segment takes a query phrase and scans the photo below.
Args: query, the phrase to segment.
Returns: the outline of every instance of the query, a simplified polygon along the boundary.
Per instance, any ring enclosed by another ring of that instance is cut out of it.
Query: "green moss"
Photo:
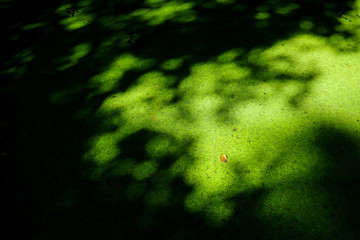
[[[33,172],[40,178],[23,186],[39,186],[34,199],[43,198],[44,191],[57,193],[44,199],[51,210],[35,220],[47,219],[53,212],[56,219],[50,226],[64,233],[63,224],[69,220],[81,223],[70,227],[80,233],[91,231],[93,226],[107,226],[100,234],[106,235],[109,229],[115,229],[110,238],[128,239],[161,233],[168,239],[236,238],[263,239],[269,236],[275,239],[289,239],[298,236],[302,239],[333,239],[338,234],[347,239],[355,239],[358,219],[352,213],[358,213],[358,182],[360,134],[359,27],[357,10],[344,11],[334,21],[318,21],[338,14],[331,9],[336,5],[326,5],[325,14],[294,20],[304,4],[285,4],[269,1],[256,6],[236,4],[232,1],[201,2],[151,0],[147,1],[126,1],[118,6],[113,2],[80,1],[76,6],[66,4],[56,9],[52,22],[59,35],[47,36],[50,46],[38,46],[39,27],[51,31],[49,24],[40,26],[37,21],[10,26],[20,32],[24,31],[36,40],[33,46],[20,46],[9,60],[3,57],[5,67],[1,74],[12,93],[11,100],[15,121],[4,121],[4,127],[13,124],[14,134],[9,130],[6,137],[20,144],[1,155],[20,162],[26,175]],[[220,162],[221,153],[229,156],[226,163]],[[33,206],[43,206],[31,198]],[[45,232],[40,238],[52,239]],[[49,50],[49,57],[40,56]],[[75,12],[75,7],[84,7]]]

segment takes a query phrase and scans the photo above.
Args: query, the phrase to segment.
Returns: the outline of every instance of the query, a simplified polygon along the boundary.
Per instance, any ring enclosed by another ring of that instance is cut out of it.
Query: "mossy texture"
[[[20,23],[14,20],[8,42],[14,48],[13,39],[29,39],[5,58],[1,76],[7,80],[3,91],[9,99],[13,99],[11,121],[4,121],[5,137],[12,140],[1,156],[16,159],[14,169],[19,168],[19,184],[23,208],[40,215],[30,218],[36,230],[34,234],[36,239],[142,239],[149,237],[165,239],[359,239],[360,209],[358,205],[360,194],[358,189],[360,164],[360,31],[359,0],[350,6],[328,3],[314,4],[311,12],[307,0],[289,4],[282,1],[266,1],[258,3],[229,0],[203,2],[199,1],[97,1],[93,0],[52,6],[43,17],[31,13]],[[227,162],[221,162],[220,155],[227,154]]]

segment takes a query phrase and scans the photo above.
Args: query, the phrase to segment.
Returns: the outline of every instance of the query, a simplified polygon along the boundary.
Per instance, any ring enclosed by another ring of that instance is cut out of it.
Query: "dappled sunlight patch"
[[[60,21],[60,25],[61,24],[65,26],[68,31],[69,29],[69,31],[78,29],[84,27],[89,24],[92,19],[90,16],[86,16],[88,17],[69,17],[65,19]]]
[[[167,76],[159,72],[149,72],[139,77],[138,81],[131,86],[125,93],[119,94],[114,98],[110,97],[104,102],[99,111],[105,112],[111,110],[117,109],[123,120],[135,128],[139,127],[152,129],[153,128],[170,127],[165,123],[169,120],[164,115],[163,109],[174,96],[174,90],[168,89],[167,86],[171,84],[173,80],[173,76]],[[116,118],[114,124],[118,124]]]
[[[272,47],[263,51],[260,50],[250,55],[249,59],[258,63],[266,67],[269,72],[269,78],[275,80],[280,77],[290,81],[291,79],[298,80],[310,80],[316,73],[322,71],[315,66],[323,63],[318,61],[327,61],[324,59],[319,59],[319,54],[323,53],[329,50],[328,46],[326,44],[326,40],[322,38],[310,35],[300,35],[291,39],[277,43]],[[317,56],[316,61],[315,60],[314,56]]]
[[[137,57],[129,53],[124,53],[115,59],[108,69],[90,79],[89,82],[89,87],[97,89],[88,97],[98,94],[104,93],[116,88],[123,76],[127,71],[134,70],[141,70],[145,69],[149,67],[154,63],[150,60],[144,60]]]
[[[259,54],[260,58],[269,71],[269,75],[270,79],[276,80],[278,76],[284,76],[295,81],[282,82],[279,86],[280,92],[275,89],[269,89],[271,92],[264,90],[264,96],[268,97],[270,92],[281,94],[286,94],[289,102],[296,100],[294,97],[300,94],[303,96],[301,100],[307,107],[304,106],[304,114],[308,113],[314,110],[322,112],[322,116],[329,118],[344,119],[347,116],[355,116],[352,112],[355,106],[359,105],[358,97],[348,98],[343,97],[345,91],[347,95],[358,96],[359,81],[354,81],[359,65],[353,61],[359,57],[357,53],[345,52],[342,54],[333,51],[331,44],[336,42],[336,48],[346,43],[342,35],[334,35],[327,40],[323,38],[307,35],[299,35],[289,40],[281,42],[266,50]],[[317,81],[312,81],[310,86],[306,86],[309,76]],[[306,81],[293,82],[302,79]],[[318,66],[315,72],[314,65]],[[274,71],[282,74],[273,74]],[[257,86],[256,90],[261,90]],[[339,106],[335,109],[334,110],[334,106]]]
[[[90,150],[84,155],[84,159],[86,160],[90,160],[100,165],[103,164],[108,163],[118,156],[121,152],[118,145],[119,136],[120,135],[115,132],[116,133],[107,133],[99,135],[94,137],[89,141],[89,145],[91,146]]]
[[[65,4],[61,6],[54,13],[64,17],[59,23],[64,26],[66,30],[71,31],[79,29],[86,26],[92,22],[93,20],[93,16],[85,13],[80,9],[73,8],[71,4]]]
[[[164,4],[169,1],[167,0],[146,0],[144,1],[145,5],[152,6],[156,6]]]
[[[211,128],[214,127],[214,122],[217,119],[213,117],[216,113],[219,107],[222,102],[222,98],[219,96],[209,94],[208,96],[193,96],[189,95],[185,98],[183,103],[180,105],[186,108],[192,114],[191,119],[195,123],[189,127],[189,131],[191,127],[192,128],[196,128],[194,133],[200,134],[200,129],[212,131]]]
[[[116,108],[122,108],[123,110],[122,114],[123,118],[132,124],[141,125],[149,127],[154,124],[156,125],[165,120],[162,115],[162,110],[173,97],[174,93],[173,90],[167,89],[167,85],[171,84],[172,80],[172,76],[166,76],[159,72],[151,72],[139,77],[137,84],[135,84],[125,93],[118,97],[112,102],[110,100],[111,105],[106,105],[106,109],[112,106]]]
[[[15,78],[19,78],[28,71],[28,64],[35,59],[35,56],[33,52],[30,48],[26,48],[28,49],[24,49],[15,54],[15,55],[11,61],[18,62],[18,64],[7,69],[1,69],[0,72],[2,74],[10,74],[14,76]]]
[[[104,49],[104,51],[105,52],[106,52],[105,48],[106,49],[114,45],[119,39],[119,38],[124,37],[125,39],[125,33],[121,33],[121,31],[119,34],[115,36],[111,36],[103,39],[103,40],[100,45],[99,49]],[[101,50],[100,53],[98,54],[101,54]]]
[[[220,154],[215,156],[212,152],[205,153],[196,150],[195,154],[198,154],[202,158],[195,158],[193,163],[189,166],[184,174],[186,182],[195,186],[198,186],[200,191],[204,191],[208,193],[212,193],[214,194],[225,191],[232,183],[234,181],[238,179],[237,175],[233,173],[232,165],[233,167],[240,161],[233,156],[229,155],[229,159],[227,163],[222,163],[220,160]],[[204,147],[200,145],[200,146],[195,148]],[[206,146],[209,147],[215,147],[213,146]]]
[[[138,86],[135,87],[140,89],[145,88],[147,91],[147,88],[161,89],[169,86],[173,83],[174,83],[174,78],[171,76],[167,76],[162,73],[163,72],[157,71],[151,71],[153,72],[149,72],[143,75],[138,78]]]
[[[162,69],[168,71],[175,70],[181,67],[184,61],[182,58],[176,58],[167,60],[163,63],[162,64]]]
[[[195,65],[191,69],[192,74],[187,78],[182,81],[179,90],[183,93],[189,96],[193,97],[202,96],[210,93],[214,94],[216,89],[217,75],[216,63],[200,63]]]
[[[149,177],[155,173],[158,167],[158,163],[154,160],[148,160],[138,164],[135,166],[132,174],[135,179],[139,181],[142,180],[143,180]]]
[[[62,65],[57,68],[60,72],[61,71],[65,70],[77,64],[81,58],[85,57],[91,50],[91,45],[88,43],[82,43],[72,48],[72,55],[60,58],[59,60],[58,58],[57,64],[60,65]]]
[[[162,134],[158,134],[160,135],[156,136],[149,141],[146,146],[147,151],[151,156],[156,158],[163,157],[168,154],[172,154],[176,152],[178,148],[178,146],[174,140],[169,136]]]
[[[270,97],[264,97],[263,91],[258,91],[260,96],[258,101],[247,101],[244,105],[241,111],[234,114],[233,117],[239,121],[238,125],[245,125],[244,131],[254,130],[261,129],[265,127],[269,131],[279,124],[291,122],[293,119],[293,117],[287,106],[285,101],[277,96],[273,97],[270,91]],[[240,106],[235,106],[233,111],[237,110],[235,109]],[[263,137],[263,134],[257,137]]]
[[[232,81],[244,79],[248,74],[249,76],[250,71],[246,68],[238,66],[236,63],[224,63],[219,66],[219,76],[220,80],[228,81]]]
[[[302,21],[299,25],[300,29],[302,29],[308,31],[312,30],[314,28],[315,24],[312,22],[308,20],[306,20]]]
[[[41,28],[47,25],[48,24],[44,21],[42,22],[36,22],[28,24],[25,25],[20,28],[23,30],[32,30],[37,28]]]
[[[145,5],[149,7],[149,8],[138,9],[131,13],[132,16],[141,18],[144,21],[149,25],[153,26],[161,24],[169,20],[181,22],[190,22],[196,19],[196,12],[192,10],[194,4],[190,2],[176,1],[166,1],[165,3],[160,1],[145,1]]]
[[[343,34],[337,33],[335,34],[333,34],[329,39],[328,37],[328,41],[335,49],[339,49],[341,51],[359,51],[359,49],[358,42],[360,41],[360,37],[356,37],[352,38],[347,37]]]
[[[356,5],[358,5],[357,7],[355,6],[352,10],[345,12],[340,12],[337,19],[339,23],[335,28],[338,32],[343,33],[349,33],[353,34],[359,41],[360,36],[360,32],[359,28],[360,24],[360,1],[356,1]]]
[[[187,170],[188,166],[192,164],[192,159],[188,156],[185,155],[181,156],[177,159],[173,163],[169,168],[169,173],[172,177],[183,176],[184,172]]]
[[[185,181],[189,184],[195,187],[194,191],[186,197],[185,208],[191,212],[203,212],[206,216],[206,221],[213,225],[221,225],[227,219],[231,217],[233,210],[233,204],[228,199],[237,194],[246,188],[245,184],[242,184],[243,181],[241,175],[237,174],[234,169],[243,162],[240,154],[234,151],[234,147],[231,147],[231,141],[234,140],[231,136],[224,136],[223,139],[217,130],[222,127],[217,126],[212,129],[204,128],[208,130],[200,137],[198,142],[193,149],[192,155],[197,156],[192,164],[187,169],[184,173]],[[228,162],[223,164],[220,160],[220,155],[223,151],[228,155]]]
[[[240,48],[238,49],[233,49],[225,52],[218,56],[217,59],[218,62],[223,63],[232,62],[236,60],[243,54],[245,53],[245,50]]]
[[[236,0],[215,0],[215,2],[221,4],[226,5],[230,5],[236,3]]]
[[[360,115],[358,109],[360,109],[360,81],[358,81],[358,73],[360,70],[360,63],[353,60],[360,58],[359,54],[355,52],[355,53],[338,54],[331,52],[328,56],[327,64],[323,66],[326,70],[322,76],[318,78],[316,82],[312,83],[311,90],[313,96],[304,102],[304,109],[310,109],[320,118],[322,116],[328,120],[346,128],[350,127],[356,132],[355,124]]]
[[[191,69],[191,75],[183,80],[179,88],[180,92],[184,94],[184,96],[192,98],[195,97],[202,97],[205,95],[209,96],[209,94],[216,96],[220,96],[222,100],[218,99],[221,101],[231,96],[222,93],[221,89],[223,84],[226,83],[238,81],[238,82],[234,84],[241,84],[241,81],[250,73],[248,68],[240,66],[235,63],[231,62],[220,63],[212,62],[196,63]],[[228,91],[228,88],[224,88],[224,91]],[[212,106],[216,106],[215,102]],[[226,57],[224,57],[225,62]]]
[[[288,4],[280,6],[276,6],[275,13],[282,15],[289,15],[294,11],[300,8],[300,5],[295,3],[288,3]]]
[[[270,18],[271,14],[270,16],[270,13],[264,12],[260,12],[258,13],[253,17],[257,20],[265,20],[269,18]]]
[[[318,118],[325,118],[329,121],[343,128],[351,128],[353,133],[356,133],[357,127],[354,125],[360,113],[354,109],[360,109],[360,94],[359,96],[360,83],[357,79],[360,66],[358,59],[360,59],[358,50],[360,35],[357,29],[360,22],[360,16],[357,16],[358,12],[356,8],[346,13],[342,13],[338,16],[340,24],[337,28],[338,32],[326,39],[326,42],[317,40],[313,37],[314,41],[311,53],[318,51],[316,59],[317,65],[324,70],[314,83],[312,83],[311,88],[312,97],[304,100],[304,108],[308,109],[315,113]],[[310,37],[303,37],[298,39],[301,41],[308,39],[308,46],[310,43]],[[346,36],[346,32],[352,33],[352,36]],[[310,57],[315,57],[315,54],[306,54]],[[355,3],[360,5],[360,0]],[[319,45],[323,46],[320,49]]]

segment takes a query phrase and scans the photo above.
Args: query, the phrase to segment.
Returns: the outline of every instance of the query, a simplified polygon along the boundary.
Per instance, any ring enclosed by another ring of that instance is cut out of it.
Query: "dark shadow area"
[[[342,1],[341,5],[333,1],[295,1],[299,8],[285,15],[277,14],[275,8],[288,5],[289,1],[240,1],[226,6],[214,3],[212,7],[204,7],[205,1],[194,1],[195,20],[186,24],[169,20],[159,25],[149,26],[146,21],[134,18],[125,22],[126,27],[117,30],[115,19],[112,27],[104,27],[104,18],[114,18],[122,14],[128,14],[143,6],[143,1],[94,1],[85,11],[93,16],[92,22],[84,27],[69,32],[59,23],[68,12],[61,15],[54,13],[60,5],[59,1],[38,2],[37,1],[9,1],[0,3],[1,26],[0,35],[4,42],[0,47],[1,90],[6,116],[1,119],[1,156],[4,172],[7,228],[12,239],[141,239],[155,237],[159,239],[231,239],[235,238],[258,239],[277,239],[263,235],[265,223],[259,221],[255,214],[267,193],[266,189],[258,189],[235,197],[236,209],[234,216],[221,229],[204,224],[202,214],[193,214],[184,210],[184,199],[193,189],[178,176],[164,183],[171,193],[166,201],[158,205],[146,205],[146,193],[155,192],[162,172],[181,156],[185,156],[190,164],[194,157],[186,151],[192,139],[179,143],[173,139],[178,151],[160,157],[159,171],[150,178],[136,182],[135,188],[140,190],[133,198],[129,197],[129,188],[135,181],[130,175],[122,176],[111,175],[112,170],[125,158],[141,162],[148,157],[145,147],[149,140],[160,133],[142,130],[117,143],[123,151],[97,180],[92,180],[88,175],[89,169],[97,168],[94,163],[83,161],[83,156],[89,149],[88,140],[100,133],[117,131],[114,126],[104,124],[102,120],[110,116],[99,116],[95,114],[105,99],[114,94],[127,91],[142,74],[152,71],[160,71],[162,63],[169,59],[186,57],[181,67],[167,72],[176,76],[176,81],[170,87],[177,87],[182,79],[190,75],[191,66],[198,62],[212,60],[225,51],[235,48],[242,48],[245,56],[256,47],[267,47],[279,40],[285,39],[298,31],[305,31],[298,28],[300,21],[307,19],[312,21],[315,27],[307,32],[327,37],[333,33],[337,12],[348,10],[353,1]],[[346,135],[326,129],[323,134],[330,135],[333,142],[320,134],[319,146],[333,160],[328,169],[329,180],[320,183],[344,212],[343,221],[356,236],[360,236],[357,227],[359,220],[353,213],[359,214],[356,170],[358,166],[353,159],[359,159],[359,151]],[[89,79],[107,70],[116,57],[124,53],[131,53],[142,59],[154,59],[154,64],[145,69],[129,69],[110,91],[89,97],[97,88],[89,85]],[[63,59],[73,54],[72,49],[85,41],[90,47],[89,53],[69,68],[59,70]],[[267,70],[260,66],[245,62],[240,55],[238,61],[251,70],[250,77],[254,77],[254,84],[263,80],[261,72]],[[305,76],[283,76],[284,82],[288,79],[310,83],[316,72]],[[270,17],[262,21],[254,20],[260,8],[267,12]],[[292,99],[292,104],[299,104],[307,87]],[[51,103],[53,94],[64,90],[68,93]],[[247,96],[234,96],[232,101],[241,101],[253,98],[250,92]],[[77,1],[61,1],[61,5],[67,2],[75,9],[83,8]],[[103,47],[103,41],[112,38],[117,39],[109,46]],[[27,25],[40,22],[40,27],[24,29]],[[190,113],[184,111],[184,118],[191,119]],[[182,96],[176,96],[172,101],[180,101]],[[284,73],[273,73],[278,76]]]
[[[318,188],[323,190],[327,194],[329,201],[329,205],[324,204],[323,208],[329,210],[331,218],[336,219],[339,229],[343,228],[343,231],[347,233],[351,239],[358,239],[360,236],[360,231],[358,226],[360,225],[360,208],[358,203],[360,199],[360,189],[359,191],[360,179],[359,175],[360,167],[360,154],[359,139],[354,139],[354,135],[344,130],[338,129],[331,126],[325,126],[318,130],[317,144],[322,152],[324,157],[321,164],[323,166],[321,178],[317,184]],[[337,236],[341,233],[337,232]]]
[[[360,181],[358,174],[360,166],[360,157],[359,138],[350,133],[345,130],[334,127],[330,125],[324,125],[316,130],[314,145],[321,151],[312,158],[313,163],[309,174],[299,178],[295,175],[286,181],[282,181],[272,188],[267,189],[268,192],[276,191],[280,192],[279,196],[283,196],[286,204],[276,205],[276,201],[267,206],[267,211],[274,214],[258,214],[264,227],[265,231],[268,235],[268,239],[358,239],[360,235],[358,226],[360,222],[359,215],[360,208],[358,204],[360,197],[360,193],[358,188]],[[278,156],[274,162],[266,170],[267,174],[271,174],[270,170],[281,168],[283,164],[287,164],[286,157]],[[285,199],[295,193],[301,198]]]

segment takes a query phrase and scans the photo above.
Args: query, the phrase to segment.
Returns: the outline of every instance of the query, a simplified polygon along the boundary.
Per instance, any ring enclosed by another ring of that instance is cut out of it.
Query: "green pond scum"
[[[0,16],[5,24],[0,33],[4,42],[0,59],[1,94],[4,98],[6,117],[1,119],[1,155],[5,173],[8,229],[15,239],[209,239],[257,239],[262,240],[299,239],[360,240],[360,178],[360,0],[331,1],[169,0],[99,0],[51,1],[44,3],[6,0],[0,2]]]

